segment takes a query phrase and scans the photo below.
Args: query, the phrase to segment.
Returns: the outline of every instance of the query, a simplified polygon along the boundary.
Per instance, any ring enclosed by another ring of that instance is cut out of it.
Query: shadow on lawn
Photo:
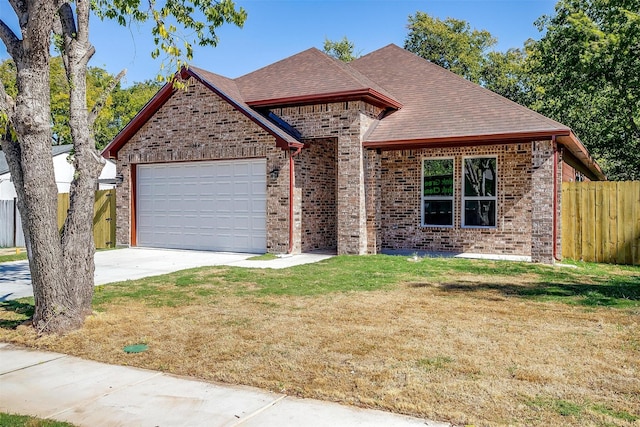
[[[31,303],[27,303],[14,300],[4,301],[0,302],[0,310],[7,311],[7,312],[11,311],[17,314],[24,316],[23,318],[12,320],[4,319],[0,319],[0,329],[15,329],[26,321],[30,321],[33,316],[34,312],[34,305]]]
[[[437,287],[441,290],[452,293],[491,291],[499,292],[506,297],[516,297],[540,300],[553,300],[589,306],[627,307],[640,305],[640,276],[621,277],[609,278],[605,280],[594,279],[594,283],[582,283],[554,281],[548,282],[516,285],[489,283],[443,283]],[[413,284],[412,287],[432,286],[433,285]]]

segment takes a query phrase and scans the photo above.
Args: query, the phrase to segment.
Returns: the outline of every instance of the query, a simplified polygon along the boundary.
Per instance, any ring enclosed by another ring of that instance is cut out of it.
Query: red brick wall
[[[392,151],[381,152],[380,240],[383,249],[405,249],[431,251],[460,252],[530,256],[532,240],[532,143],[519,144]],[[466,156],[497,156],[497,228],[461,228],[462,159]],[[421,172],[423,158],[454,157],[454,228],[421,226]]]
[[[117,190],[117,244],[130,245],[131,196],[132,192],[130,179],[132,167],[138,164],[189,161],[247,158],[267,158],[267,250],[276,253],[285,253],[288,248],[289,200],[289,164],[286,152],[276,147],[274,137],[198,82],[190,79],[187,91],[179,90],[167,101],[118,153],[117,172],[123,175],[124,182]],[[270,178],[268,172],[276,168],[280,170],[279,178],[275,179]]]
[[[337,253],[342,254],[362,254],[368,251],[367,232],[367,218],[364,175],[364,151],[362,147],[362,136],[382,110],[361,101],[351,101],[325,104],[277,108],[271,110],[301,133],[304,139],[333,138],[336,142],[336,186],[335,201],[336,205]],[[308,219],[304,229],[318,230],[323,226],[319,223],[312,224],[313,219]],[[322,199],[307,200],[302,202],[309,210],[309,203],[325,204],[330,202]],[[305,194],[305,183],[296,181],[296,188],[301,190],[302,198]],[[302,218],[307,216],[303,206]]]
[[[337,248],[338,253],[375,253],[383,249],[399,249],[464,252],[531,256],[534,261],[552,262],[553,200],[553,146],[550,141],[516,144],[392,151],[365,150],[362,146],[363,135],[382,110],[360,101],[272,109],[275,113],[299,131],[309,146],[295,157],[294,236],[294,251]],[[274,137],[200,84],[191,81],[187,91],[177,91],[119,152],[117,167],[125,179],[117,194],[117,237],[119,245],[130,243],[131,172],[133,165],[145,163],[245,158],[267,158],[267,172],[279,169],[278,178],[267,177],[267,251],[278,253],[286,252],[289,245],[289,154],[276,147]],[[461,228],[462,159],[466,156],[497,156],[497,226],[493,228]],[[421,171],[423,158],[455,157],[454,228],[421,226]]]
[[[296,186],[301,189],[301,248],[303,252],[323,249],[330,250],[337,250],[337,206],[336,195],[337,175],[336,164],[337,140],[333,138],[322,139],[305,141],[305,149],[295,158]]]

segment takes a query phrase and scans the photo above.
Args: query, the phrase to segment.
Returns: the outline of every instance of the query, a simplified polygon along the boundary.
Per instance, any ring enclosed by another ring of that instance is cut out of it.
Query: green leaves
[[[325,39],[323,49],[325,53],[335,58],[344,62],[349,62],[357,58],[360,55],[354,54],[354,50],[355,46],[353,42],[349,41],[345,35],[340,41],[332,41],[328,39]]]
[[[404,48],[471,81],[482,85],[493,91],[525,106],[529,98],[529,89],[525,72],[526,53],[524,49],[511,49],[506,52],[492,51],[491,48],[498,42],[488,31],[472,29],[467,21],[450,18],[441,20],[419,11],[414,15],[409,17],[409,32],[406,38]]]
[[[511,49],[506,52],[490,51],[496,42],[488,31],[472,29],[467,22],[450,18],[443,21],[421,12],[409,17],[409,32],[405,40],[405,48],[474,82],[571,127],[598,162],[609,179],[622,180],[640,179],[640,11],[640,0],[559,0],[554,16],[542,16],[535,23],[544,34],[539,41],[527,40],[523,49]]]
[[[219,40],[215,30],[226,23],[242,27],[247,17],[247,12],[241,7],[237,9],[232,0],[171,0],[142,2],[138,0],[93,0],[93,11],[101,18],[114,19],[122,25],[127,25],[130,21],[143,22],[149,20],[153,21],[153,26],[151,31],[156,48],[151,51],[151,57],[156,58],[165,55],[162,67],[169,70],[170,75],[184,65],[193,58],[193,46],[216,46]]]
[[[134,83],[131,87],[124,89],[117,85],[113,91],[107,98],[104,106],[95,122],[93,130],[96,142],[96,148],[100,149],[105,147],[117,134],[157,92],[161,86],[158,82],[148,82]],[[50,72],[51,121],[53,144],[58,145],[72,143],[69,125],[69,87],[60,56],[51,59]],[[87,74],[87,101],[89,108],[97,101],[114,77],[104,69],[97,67],[89,67]],[[7,93],[14,96],[17,91],[15,80],[15,67],[12,60],[0,61],[0,80],[4,82]],[[4,117],[0,114],[0,138],[8,134],[15,139],[14,131]]]
[[[425,13],[418,11],[415,15],[409,17],[409,33],[406,38],[404,48],[473,82],[479,83],[485,54],[487,50],[496,44],[496,40],[488,31],[472,29],[466,21],[449,18],[442,20],[432,17]]]
[[[603,168],[609,179],[624,180],[640,179],[640,14],[640,0],[561,0],[556,7],[556,15],[538,20],[539,29],[546,31],[541,40],[533,45],[529,59],[530,75],[536,87],[536,99],[532,100],[532,108],[571,127]]]

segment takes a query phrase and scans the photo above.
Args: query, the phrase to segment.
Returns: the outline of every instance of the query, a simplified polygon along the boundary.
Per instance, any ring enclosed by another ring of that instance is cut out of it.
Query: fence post
[[[12,246],[15,247],[17,246],[17,235],[16,237],[17,231],[17,214],[16,216],[17,210],[17,198],[14,197],[13,202],[13,242]]]

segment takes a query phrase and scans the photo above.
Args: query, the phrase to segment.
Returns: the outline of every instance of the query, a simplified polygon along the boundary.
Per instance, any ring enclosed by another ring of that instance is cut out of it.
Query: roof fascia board
[[[162,87],[156,94],[110,143],[104,148],[101,154],[106,158],[117,158],[118,152],[135,134],[160,108],[173,94],[176,90],[170,81]],[[195,71],[184,68],[180,72],[180,76],[185,79],[191,76],[207,87],[261,127],[275,137],[277,146],[284,149],[291,147],[303,147],[302,143],[295,141],[288,141],[260,120],[255,113],[249,111],[199,75]]]
[[[586,176],[591,180],[601,180],[596,174],[584,165],[584,163],[574,156],[571,151],[567,147],[563,145],[566,150],[562,152],[562,158],[563,162],[579,172],[583,173]]]
[[[529,132],[498,134],[476,135],[461,136],[406,140],[388,141],[365,141],[362,145],[366,148],[376,148],[394,150],[399,149],[416,148],[435,147],[439,148],[464,145],[468,144],[487,145],[499,143],[504,144],[538,140],[549,140],[554,136],[563,135],[567,135],[571,132],[568,129],[566,132],[562,131],[549,131]]]
[[[256,113],[244,107],[238,103],[232,98],[206,80],[191,69],[183,68],[180,75],[185,79],[190,75],[211,90],[232,106],[266,131],[275,137],[276,141],[276,146],[285,149],[292,147],[299,148],[303,147],[304,144],[297,141],[289,141],[281,135],[276,132],[259,118]]]
[[[247,101],[248,105],[255,108],[309,104],[346,101],[351,100],[364,100],[376,106],[386,108],[397,110],[403,107],[401,103],[370,88],[362,89],[327,93],[277,98],[262,100]]]
[[[570,161],[575,158],[575,164],[567,163],[568,164],[586,175],[592,180],[607,180],[606,176],[602,171],[600,167],[592,157],[584,146],[574,133],[570,131],[570,134],[557,137],[557,142],[568,150],[571,155],[568,160]]]
[[[160,108],[170,97],[175,91],[174,85],[170,82],[164,85],[138,113],[116,136],[103,150],[101,155],[106,158],[117,158],[117,154],[120,149]]]

